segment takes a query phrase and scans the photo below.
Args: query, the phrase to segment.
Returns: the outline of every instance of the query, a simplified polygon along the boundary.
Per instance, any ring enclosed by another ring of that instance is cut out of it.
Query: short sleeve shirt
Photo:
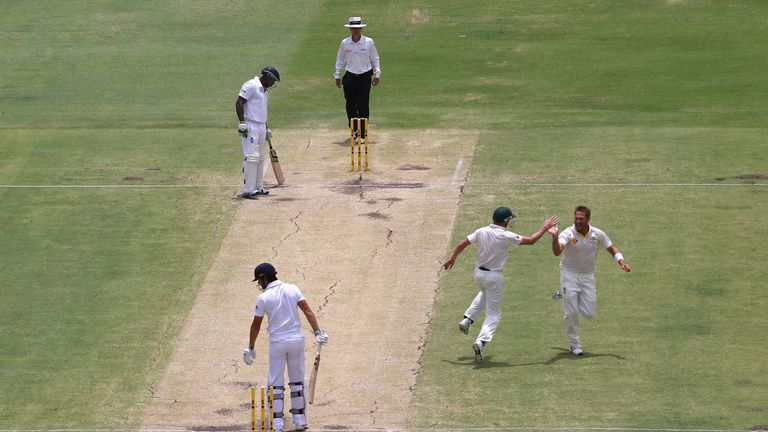
[[[466,237],[470,243],[477,245],[478,249],[476,265],[492,271],[502,271],[506,264],[509,254],[509,247],[518,246],[522,241],[523,237],[513,232],[506,230],[506,228],[495,224],[490,225],[478,229]]]
[[[262,317],[266,315],[268,319],[268,325],[267,329],[271,342],[277,342],[294,338],[301,335],[301,323],[299,312],[298,303],[305,298],[297,286],[277,280],[270,283],[265,291],[257,297],[254,313],[254,315]]]
[[[604,232],[596,227],[590,226],[589,232],[584,236],[578,232],[574,226],[570,226],[561,232],[558,237],[558,241],[561,245],[565,245],[562,258],[560,264],[560,268],[574,273],[585,274],[594,274],[596,266],[596,258],[598,249],[606,249],[612,246],[612,242]]]
[[[239,96],[246,100],[244,107],[244,116],[245,120],[254,122],[263,123],[267,123],[267,113],[269,93],[262,85],[258,77],[254,78],[244,83],[239,92]]]

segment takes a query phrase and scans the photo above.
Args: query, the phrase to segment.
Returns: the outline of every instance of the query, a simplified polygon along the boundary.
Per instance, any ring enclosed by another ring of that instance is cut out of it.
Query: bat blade
[[[315,391],[317,378],[320,362],[320,355],[321,345],[318,345],[310,378],[309,385],[308,394],[309,392],[308,401],[309,404],[313,404],[314,400]]]
[[[276,151],[272,145],[271,140],[267,140],[269,147],[270,157],[274,174],[279,185],[283,185],[285,182],[283,171],[282,171],[278,156]]]

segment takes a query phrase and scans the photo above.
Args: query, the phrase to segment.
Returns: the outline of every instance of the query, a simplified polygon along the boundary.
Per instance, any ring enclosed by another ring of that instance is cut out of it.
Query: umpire
[[[379,55],[375,45],[373,39],[362,35],[362,28],[366,26],[361,17],[350,17],[348,23],[344,26],[350,29],[351,36],[342,40],[337,55],[334,75],[337,88],[343,87],[346,102],[347,124],[351,118],[369,118],[369,101],[371,85],[377,85],[380,81],[381,72]],[[345,67],[345,75],[341,77],[341,69]]]

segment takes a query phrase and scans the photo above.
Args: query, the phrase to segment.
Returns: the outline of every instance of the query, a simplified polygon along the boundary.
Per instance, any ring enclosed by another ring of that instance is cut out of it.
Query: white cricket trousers
[[[246,193],[254,192],[263,188],[263,179],[266,166],[266,151],[264,143],[266,139],[266,124],[250,121],[246,121],[249,136],[241,138],[244,157],[243,171],[244,179],[244,185],[243,192]]]
[[[596,280],[594,274],[580,274],[561,269],[560,280],[560,284],[563,296],[564,323],[569,345],[573,347],[581,347],[580,342],[580,334],[579,316],[580,314],[589,320],[594,317],[596,313]]]
[[[278,341],[270,341],[268,384],[272,386],[278,386],[285,387],[287,391],[282,391],[284,399],[274,403],[275,412],[283,412],[285,404],[285,395],[291,396],[292,386],[285,386],[285,371],[287,366],[288,377],[289,383],[303,383],[305,376],[305,346],[304,335],[301,333],[288,340]],[[306,409],[306,400],[303,396],[298,398],[292,398],[291,407]],[[307,425],[306,414],[294,414],[293,419],[295,425]],[[275,429],[283,429],[283,418],[275,418]],[[302,406],[294,406],[297,402]]]
[[[476,342],[490,342],[502,318],[501,307],[505,289],[505,284],[503,273],[499,271],[483,271],[476,267],[474,275],[474,281],[479,291],[466,311],[464,315],[474,321],[484,306],[486,315],[481,329],[477,337]]]

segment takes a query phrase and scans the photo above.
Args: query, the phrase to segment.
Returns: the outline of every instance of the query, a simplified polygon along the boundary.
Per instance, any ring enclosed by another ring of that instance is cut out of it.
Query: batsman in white
[[[242,85],[235,106],[237,116],[239,120],[238,132],[241,137],[244,158],[243,171],[244,179],[243,198],[254,199],[259,195],[266,195],[270,192],[264,188],[263,180],[267,157],[267,152],[264,143],[267,139],[271,139],[271,130],[267,127],[269,90],[280,82],[279,72],[271,65],[261,70],[261,76],[250,79]]]
[[[449,260],[443,264],[444,269],[449,269],[453,267],[458,256],[463,250],[471,244],[477,244],[478,248],[476,263],[474,273],[474,281],[479,291],[468,308],[459,324],[459,328],[462,333],[467,334],[470,326],[476,319],[484,306],[486,315],[481,329],[472,347],[474,351],[476,361],[480,362],[484,357],[484,345],[491,341],[502,317],[501,306],[505,289],[505,280],[502,272],[507,262],[510,247],[521,245],[533,245],[551,228],[557,225],[558,218],[554,216],[547,218],[541,228],[530,236],[526,237],[507,230],[513,223],[516,217],[508,207],[498,207],[492,215],[493,223],[489,225],[478,229],[469,235],[458,244]]]
[[[244,350],[243,357],[244,362],[249,365],[253,364],[256,355],[254,347],[265,315],[268,319],[269,360],[268,385],[274,387],[274,428],[276,432],[282,432],[284,425],[283,417],[286,365],[289,380],[291,407],[290,411],[296,430],[306,430],[308,422],[306,412],[306,398],[304,393],[305,363],[305,346],[304,335],[301,330],[301,321],[298,310],[303,312],[313,331],[318,344],[323,345],[328,342],[328,335],[320,329],[316,316],[298,287],[278,280],[276,269],[269,263],[261,263],[254,270],[254,281],[257,281],[263,292],[257,297],[252,324],[250,330],[248,347]]]
[[[589,320],[596,315],[596,284],[595,273],[597,252],[599,248],[605,248],[624,272],[630,272],[631,268],[617,248],[603,231],[589,224],[591,217],[591,210],[584,206],[577,206],[574,213],[574,225],[567,228],[559,233],[557,225],[547,231],[552,235],[552,251],[555,256],[563,255],[560,264],[560,288],[552,297],[563,299],[564,320],[565,328],[569,344],[569,350],[572,355],[579,356],[583,354],[579,334],[580,330],[579,319],[580,314]]]

